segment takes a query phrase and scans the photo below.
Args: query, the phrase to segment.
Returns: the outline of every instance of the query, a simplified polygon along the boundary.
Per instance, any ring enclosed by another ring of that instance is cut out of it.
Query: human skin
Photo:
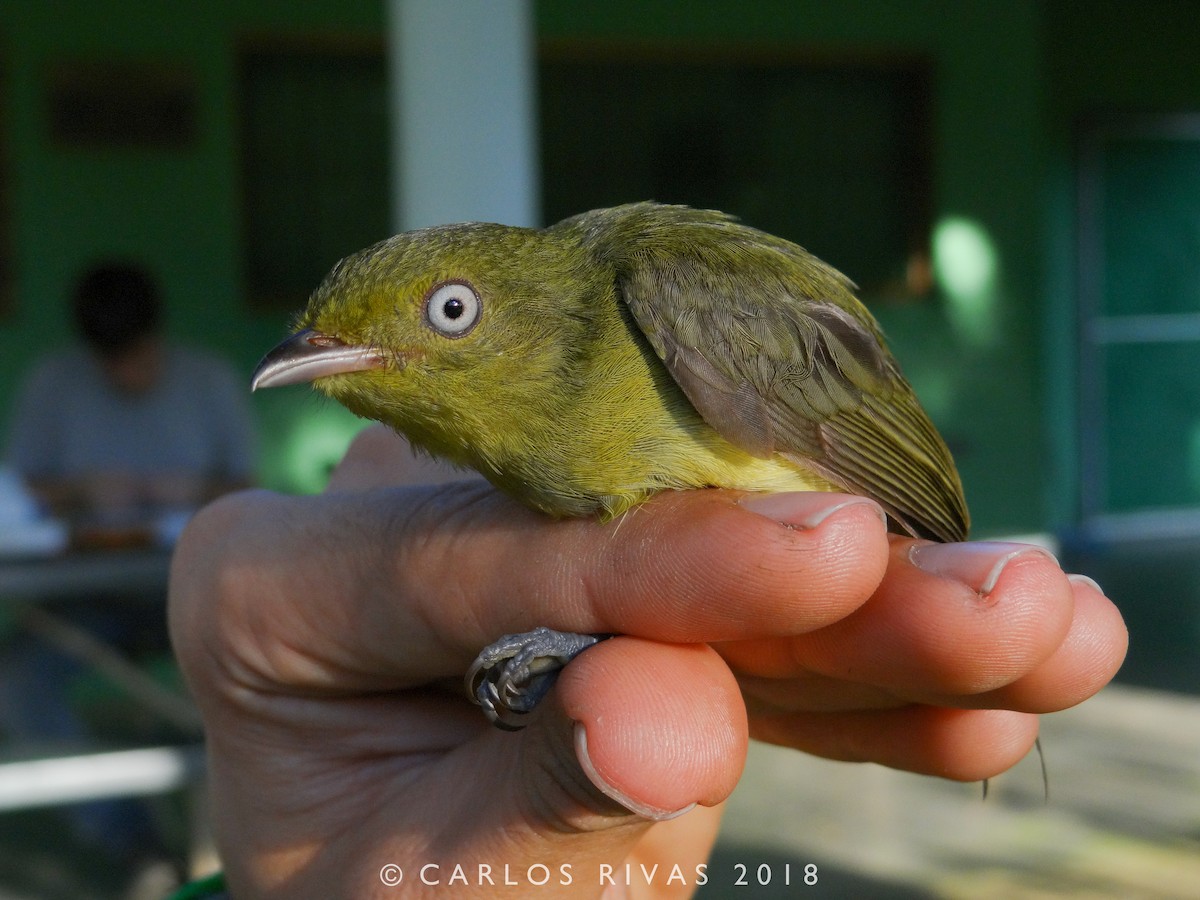
[[[1005,771],[1029,751],[1037,735],[1037,715],[1080,703],[1110,681],[1124,657],[1128,635],[1118,612],[1090,580],[1065,575],[1051,556],[1023,545],[935,545],[887,534],[879,509],[872,502],[835,494],[747,495],[715,490],[663,494],[616,521],[552,520],[516,504],[480,480],[412,488],[408,449],[388,431],[371,428],[353,445],[321,497],[292,497],[254,491],[223,498],[197,515],[178,544],[171,579],[170,622],[177,653],[206,722],[215,830],[233,898],[546,896],[663,898],[688,896],[716,837],[721,808],[740,776],[751,736],[834,759],[861,760],[952,779],[979,780]],[[461,691],[461,676],[480,647],[505,634],[540,625],[571,631],[621,633],[572,661],[528,728],[514,735],[492,729]],[[685,880],[603,884],[602,872],[658,863],[688,874]]]

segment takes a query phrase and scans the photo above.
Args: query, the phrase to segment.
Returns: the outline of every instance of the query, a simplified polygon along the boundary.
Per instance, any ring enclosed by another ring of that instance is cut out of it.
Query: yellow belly
[[[602,515],[606,518],[615,517],[660,491],[718,487],[751,492],[836,491],[842,489],[814,472],[777,454],[767,459],[754,457],[730,445],[713,433],[711,441],[660,441],[653,454],[653,466],[635,458],[613,459],[601,464],[607,476],[602,490],[596,491],[601,497]],[[623,482],[618,473],[627,474]]]

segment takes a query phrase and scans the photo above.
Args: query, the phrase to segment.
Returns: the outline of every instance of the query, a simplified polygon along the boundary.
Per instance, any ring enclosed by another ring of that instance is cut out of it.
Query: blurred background
[[[72,341],[71,295],[82,272],[101,259],[131,260],[157,280],[164,301],[166,338],[200,347],[246,377],[334,261],[400,229],[469,218],[538,226],[586,209],[646,198],[716,207],[801,244],[853,277],[960,466],[977,536],[1032,536],[1105,585],[1132,629],[1130,656],[1111,695],[1061,719],[1062,734],[1047,746],[1052,782],[1067,792],[1042,808],[1037,767],[1017,771],[980,810],[974,790],[851,767],[793,770],[762,748],[731,818],[724,862],[792,864],[793,876],[809,861],[836,866],[823,895],[1002,895],[1191,896],[1199,882],[1200,780],[1200,197],[1200,5],[1190,0],[609,0],[593,4],[552,0],[214,0],[194,5],[138,0],[0,0],[0,419],[10,421],[23,379],[39,357]],[[73,757],[13,728],[0,736],[0,897],[128,897],[146,859],[112,858],[80,837],[66,800],[134,795],[167,862],[204,857],[196,794],[198,733],[161,639],[161,591],[171,527],[81,546],[77,532],[29,544],[21,531],[35,518],[8,472],[0,480],[0,655],[29,630],[75,658],[69,701],[88,727],[79,752],[156,748],[127,786],[54,790],[96,761],[43,772],[51,787],[6,799],[6,767]],[[317,491],[361,422],[300,388],[252,396],[256,482],[282,491]],[[68,601],[120,595],[159,636],[100,643]],[[844,793],[790,798],[775,791],[780,780]],[[755,895],[789,897],[777,878]],[[15,768],[9,781],[29,786],[34,770]],[[796,821],[763,813],[786,802]]]

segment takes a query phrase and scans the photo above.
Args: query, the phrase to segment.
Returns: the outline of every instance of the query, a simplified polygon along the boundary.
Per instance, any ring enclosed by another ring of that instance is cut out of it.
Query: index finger
[[[398,689],[461,673],[480,647],[502,634],[543,625],[573,631],[615,631],[671,642],[706,641],[813,630],[845,616],[870,597],[886,569],[889,544],[877,506],[863,499],[823,493],[744,498],[727,491],[696,491],[661,495],[618,521],[552,520],[512,502],[482,482],[294,498],[262,493],[235,496],[197,515],[177,550],[176,566],[192,594],[210,594],[219,607],[197,612],[185,597],[177,600],[176,619],[192,617],[200,642],[219,649],[243,680],[298,688],[342,691]],[[209,592],[197,587],[207,577],[219,581]]]

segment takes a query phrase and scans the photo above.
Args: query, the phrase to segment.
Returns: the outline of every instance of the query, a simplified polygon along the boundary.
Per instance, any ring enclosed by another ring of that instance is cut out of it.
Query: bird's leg
[[[581,652],[613,635],[560,632],[546,627],[540,627],[528,632],[505,635],[482,650],[467,672],[465,681],[468,694],[483,710],[488,719],[499,729],[515,731],[525,727],[525,719],[552,687],[560,671]]]

